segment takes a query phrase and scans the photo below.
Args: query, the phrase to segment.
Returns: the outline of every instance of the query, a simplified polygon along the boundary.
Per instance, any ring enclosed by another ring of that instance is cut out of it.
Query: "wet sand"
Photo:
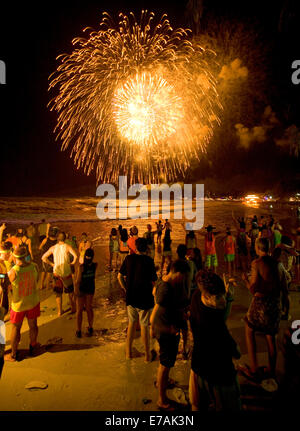
[[[119,223],[92,221],[58,221],[59,217],[54,212],[46,215],[56,220],[54,224],[79,237],[80,233],[85,230],[94,241],[95,261],[99,262],[100,269],[96,280],[94,336],[77,339],[75,335],[75,316],[66,311],[61,317],[57,317],[55,299],[52,291],[41,290],[41,316],[39,320],[39,342],[43,345],[37,357],[27,358],[29,341],[27,323],[24,322],[20,347],[23,360],[17,363],[5,363],[2,378],[0,382],[1,392],[0,410],[35,411],[70,410],[74,411],[105,410],[129,411],[156,410],[157,391],[154,386],[158,360],[148,364],[144,363],[142,342],[139,336],[135,339],[136,357],[129,361],[125,359],[125,342],[127,319],[124,296],[116,280],[116,273],[105,272],[108,256],[108,236],[111,228]],[[222,231],[231,224],[231,212],[233,208],[237,216],[250,216],[270,213],[268,208],[256,209],[245,207],[239,203],[207,202],[205,210],[205,225],[212,224]],[[251,296],[238,275],[238,284],[228,326],[233,336],[239,344],[242,352],[241,362],[247,362],[243,318],[249,305]],[[244,378],[238,377],[241,384],[244,408],[248,410],[269,409],[271,404],[270,394],[249,384]],[[170,376],[178,382],[175,389],[169,391],[170,398],[181,397],[181,401],[188,398],[188,380],[190,368],[190,361],[184,361],[180,353]],[[290,207],[272,209],[273,215],[281,221],[287,231],[293,231],[297,225],[297,220],[291,216],[292,211]],[[185,233],[182,221],[172,220],[172,246],[174,256],[177,245],[184,240]],[[300,318],[300,292],[290,292],[292,321]],[[267,364],[267,349],[263,337],[258,337],[258,357],[261,366]],[[47,389],[34,391],[25,389],[26,384],[37,379],[48,384]],[[128,227],[136,224],[140,231],[144,233],[147,220],[125,220],[121,225]],[[220,275],[224,270],[223,255],[220,244],[222,235],[217,237],[217,248],[220,265],[219,270]],[[284,329],[290,326],[290,322],[282,321],[278,341],[280,345]],[[7,350],[9,350],[11,324],[7,322]],[[282,372],[282,356],[279,351],[278,366],[279,379]],[[198,243],[203,252],[203,230],[197,236]],[[68,309],[67,298],[64,296],[64,309]],[[84,312],[83,329],[87,326],[86,316]],[[160,254],[156,253],[156,263],[160,264]],[[182,403],[181,408],[186,411],[187,407]],[[15,226],[15,222],[10,222],[9,227]]]

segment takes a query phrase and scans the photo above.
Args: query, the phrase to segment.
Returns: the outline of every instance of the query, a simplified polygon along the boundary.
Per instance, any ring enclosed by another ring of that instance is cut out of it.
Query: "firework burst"
[[[217,111],[220,107],[212,67],[215,57],[212,51],[204,49],[190,38],[189,30],[179,29],[173,30],[165,14],[155,25],[153,14],[143,10],[138,24],[133,14],[126,16],[120,13],[117,25],[107,13],[103,13],[99,31],[90,31],[89,38],[77,38],[72,41],[75,48],[72,53],[60,56],[61,63],[51,76],[49,88],[58,87],[58,94],[50,101],[51,110],[57,110],[56,138],[62,141],[62,149],[72,148],[71,154],[77,167],[89,174],[95,169],[98,181],[117,182],[119,175],[127,175],[130,181],[155,182],[162,176],[168,181],[174,180],[178,174],[184,174],[190,165],[190,160],[200,157],[212,135],[214,123],[218,121]]]

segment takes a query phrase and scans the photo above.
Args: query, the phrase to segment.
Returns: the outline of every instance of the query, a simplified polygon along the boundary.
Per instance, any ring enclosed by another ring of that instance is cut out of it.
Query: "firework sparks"
[[[181,29],[173,30],[165,14],[155,26],[154,14],[142,11],[140,22],[136,22],[134,15],[119,15],[120,20],[117,26],[107,13],[103,14],[99,32],[91,31],[88,39],[78,38],[72,41],[77,47],[72,53],[61,56],[61,63],[51,78],[49,89],[58,86],[58,94],[50,101],[50,107],[59,114],[55,131],[62,144],[62,149],[71,148],[75,164],[89,175],[95,168],[98,181],[117,182],[119,175],[127,175],[130,181],[152,182],[163,176],[169,181],[174,180],[178,174],[185,174],[191,159],[200,157],[212,135],[214,123],[218,122],[217,112],[220,107],[211,65],[214,61],[214,52],[206,50],[189,38],[189,31]]]

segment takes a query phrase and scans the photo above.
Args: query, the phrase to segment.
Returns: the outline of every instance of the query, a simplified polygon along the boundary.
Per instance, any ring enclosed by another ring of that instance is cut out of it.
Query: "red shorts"
[[[40,303],[38,303],[35,307],[29,310],[24,311],[16,312],[11,309],[10,312],[10,322],[14,324],[23,322],[24,318],[27,317],[27,319],[35,319],[40,316]]]

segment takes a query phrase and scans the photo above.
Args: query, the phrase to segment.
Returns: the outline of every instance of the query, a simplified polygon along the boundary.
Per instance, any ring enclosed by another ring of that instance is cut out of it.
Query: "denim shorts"
[[[144,326],[148,326],[150,321],[150,317],[152,310],[153,309],[143,310],[129,305],[127,306],[127,310],[128,318],[130,323],[134,323],[140,321],[140,325]]]

